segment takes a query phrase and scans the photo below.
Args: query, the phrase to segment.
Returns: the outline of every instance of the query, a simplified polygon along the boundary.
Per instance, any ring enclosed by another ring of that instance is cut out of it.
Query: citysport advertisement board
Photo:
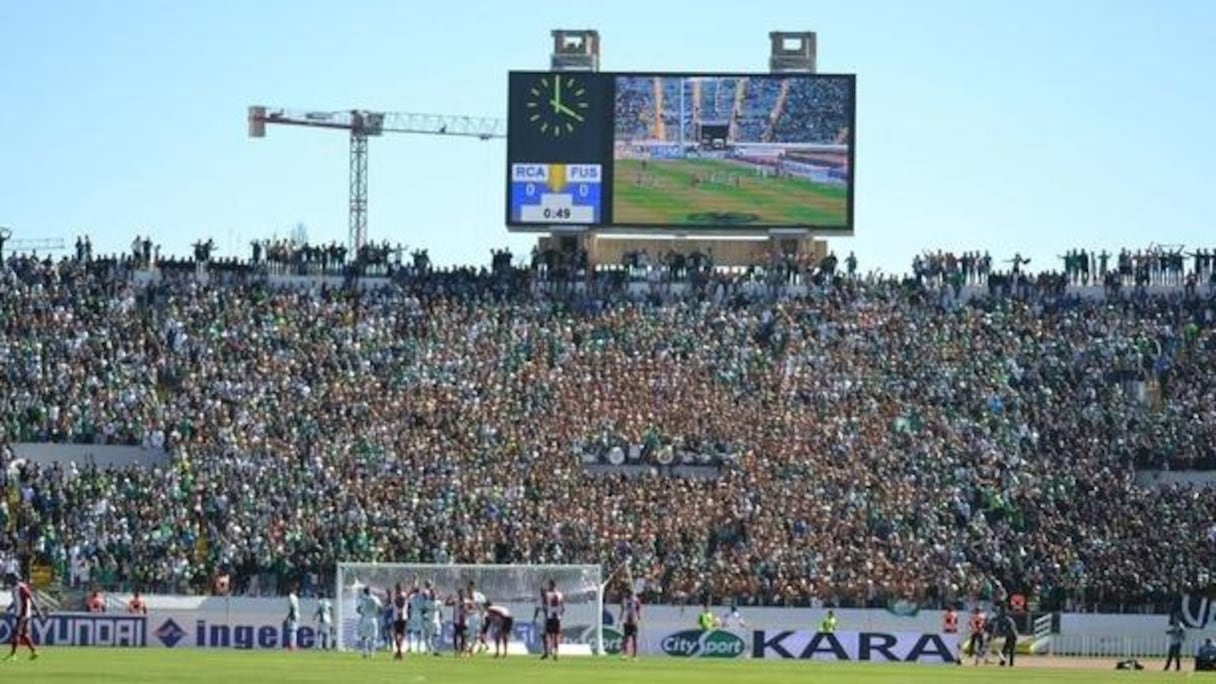
[[[642,630],[638,642],[638,654],[649,656],[657,655],[684,658],[734,659],[748,656],[750,647],[749,640],[750,632],[729,630],[684,630],[680,631]],[[622,631],[616,627],[603,627],[605,654],[617,655],[622,653],[624,637]]]

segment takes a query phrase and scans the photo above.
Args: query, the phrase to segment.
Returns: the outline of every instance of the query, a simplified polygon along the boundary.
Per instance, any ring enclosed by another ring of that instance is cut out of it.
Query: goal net
[[[366,586],[387,606],[386,594],[400,583],[407,592],[430,581],[439,600],[442,631],[439,641],[440,650],[452,651],[452,609],[442,604],[471,582],[486,600],[509,609],[515,621],[511,641],[525,645],[530,653],[542,651],[543,620],[534,620],[542,589],[551,578],[565,597],[566,607],[562,622],[562,644],[581,644],[593,654],[601,654],[604,581],[599,565],[452,565],[373,563],[339,563],[336,575],[336,611],[337,645],[340,650],[356,646],[359,620],[355,602]],[[382,642],[388,643],[383,625],[380,630]]]

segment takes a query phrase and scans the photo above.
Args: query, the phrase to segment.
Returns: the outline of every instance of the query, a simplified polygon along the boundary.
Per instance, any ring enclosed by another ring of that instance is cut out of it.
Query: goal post
[[[551,578],[565,597],[566,607],[562,623],[562,644],[585,645],[591,654],[603,654],[603,624],[605,583],[601,567],[597,565],[479,565],[340,562],[337,567],[335,583],[336,640],[339,651],[351,648],[357,644],[359,617],[356,611],[356,600],[366,586],[382,600],[399,583],[408,591],[429,581],[433,586],[440,604],[441,651],[452,649],[452,630],[451,609],[441,604],[472,582],[486,600],[508,608],[515,619],[511,642],[525,645],[530,652],[540,652],[543,625],[534,620],[535,609],[539,606],[542,589]],[[572,649],[572,656],[581,649]]]

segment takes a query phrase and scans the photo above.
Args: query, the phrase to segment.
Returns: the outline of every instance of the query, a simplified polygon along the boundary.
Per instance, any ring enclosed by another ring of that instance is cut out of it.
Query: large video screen
[[[739,230],[796,227],[843,233],[852,231],[855,81],[852,75],[784,75],[512,72],[510,79],[508,134],[508,226],[514,229],[543,229],[564,223],[598,229]]]

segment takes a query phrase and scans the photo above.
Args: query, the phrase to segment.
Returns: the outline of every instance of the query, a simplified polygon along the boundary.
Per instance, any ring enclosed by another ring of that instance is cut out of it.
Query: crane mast
[[[368,173],[368,138],[386,133],[472,137],[484,141],[505,137],[505,124],[500,118],[392,112],[378,112],[354,109],[343,111],[308,111],[250,106],[248,112],[249,136],[255,138],[265,137],[267,125],[279,125],[344,130],[349,132],[350,140],[349,167],[349,245],[352,254],[358,257],[367,241]]]

